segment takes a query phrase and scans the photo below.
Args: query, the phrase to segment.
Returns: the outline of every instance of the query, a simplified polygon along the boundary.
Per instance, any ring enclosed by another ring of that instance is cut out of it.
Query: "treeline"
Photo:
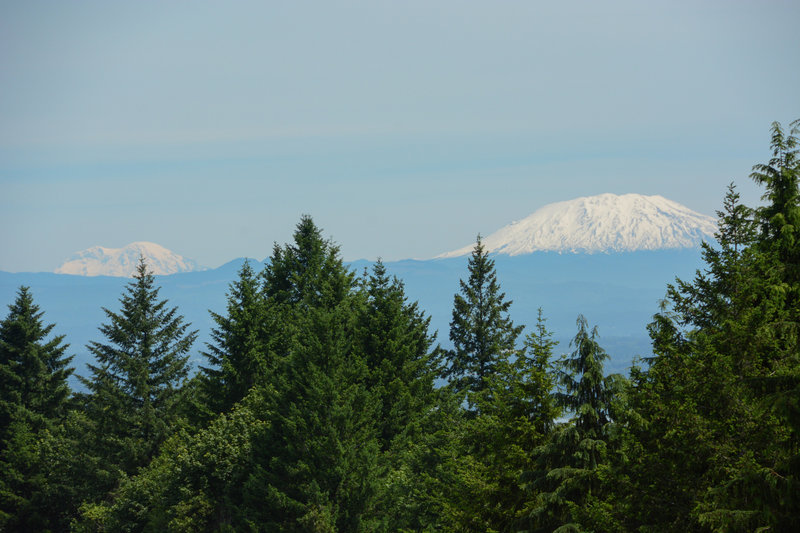
[[[0,327],[0,531],[502,531],[525,532],[609,531],[800,531],[800,171],[797,121],[788,133],[774,123],[771,161],[754,167],[753,179],[763,186],[765,205],[755,210],[741,204],[732,185],[724,199],[716,245],[703,245],[705,267],[690,281],[677,280],[649,327],[654,356],[633,367],[628,377],[604,374],[605,353],[596,330],[581,316],[568,354],[558,357],[542,311],[527,332],[511,320],[511,302],[501,290],[494,264],[479,238],[453,304],[449,351],[435,345],[429,319],[380,262],[358,275],[343,265],[338,249],[307,216],[301,219],[291,243],[275,247],[264,272],[255,272],[246,262],[229,288],[227,309],[213,317],[217,325],[203,354],[207,363],[192,377],[187,359],[197,334],[163,298],[144,262],[100,330],[103,339],[87,346],[96,361],[81,380],[86,392],[70,392],[66,381],[73,371],[63,337],[53,336],[29,290],[23,286]]]

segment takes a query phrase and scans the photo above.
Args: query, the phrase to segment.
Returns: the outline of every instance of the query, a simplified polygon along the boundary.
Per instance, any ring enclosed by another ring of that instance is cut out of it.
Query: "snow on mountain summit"
[[[131,277],[135,271],[139,261],[140,255],[144,257],[150,270],[157,275],[163,275],[200,270],[205,270],[192,260],[183,257],[157,244],[149,242],[134,242],[122,248],[108,248],[97,246],[77,252],[56,269],[54,273],[90,276],[106,276]]]
[[[504,227],[483,239],[483,244],[490,252],[509,255],[527,254],[538,251],[579,252],[590,253],[685,248],[697,247],[701,241],[712,239],[717,228],[714,218],[695,212],[684,206],[661,196],[647,196],[636,194],[618,195],[607,193],[599,195],[550,204],[539,209],[527,217]],[[464,256],[472,252],[474,244],[437,256],[441,258]]]

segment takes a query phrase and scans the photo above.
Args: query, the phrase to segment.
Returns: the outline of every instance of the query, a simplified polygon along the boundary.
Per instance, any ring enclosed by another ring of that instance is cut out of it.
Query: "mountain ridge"
[[[121,248],[109,248],[101,246],[96,246],[76,252],[57,268],[53,273],[86,276],[98,276],[131,277],[135,271],[140,257],[144,257],[150,270],[157,275],[166,275],[178,273],[206,270],[198,265],[195,261],[184,257],[158,244],[145,241],[138,241],[127,245]]]
[[[503,289],[512,301],[511,314],[516,324],[535,325],[538,308],[543,308],[553,339],[561,343],[558,349],[566,353],[574,332],[576,315],[582,314],[599,327],[602,344],[611,356],[610,369],[622,372],[636,355],[650,356],[650,343],[646,326],[665,294],[666,286],[677,278],[688,279],[702,266],[701,251],[692,248],[608,254],[564,254],[545,252],[514,256],[503,255],[495,257],[498,279]],[[66,334],[78,373],[84,376],[85,363],[95,363],[85,345],[98,339],[98,326],[108,319],[102,308],[118,309],[120,296],[129,280],[122,277],[66,275],[49,272],[29,273],[0,273],[0,303],[12,303],[19,286],[29,286],[36,301],[46,313],[45,321],[56,324],[55,333]],[[204,360],[200,353],[212,339],[211,332],[216,325],[208,310],[225,314],[230,283],[236,282],[244,257],[213,269],[156,276],[161,293],[200,334],[192,350],[192,365],[203,364]],[[388,272],[403,281],[408,301],[416,301],[431,319],[430,330],[444,347],[449,347],[448,333],[452,312],[453,295],[459,290],[459,281],[467,275],[467,257],[436,260],[405,260],[384,262]],[[372,267],[373,260],[344,261],[356,273]],[[249,259],[251,266],[257,271],[263,270],[265,262]],[[74,379],[70,386],[81,388]]]
[[[511,256],[543,251],[587,253],[694,248],[704,240],[712,239],[716,230],[715,218],[692,211],[687,207],[659,195],[647,196],[633,193],[622,195],[605,193],[546,205],[524,218],[501,228],[481,240],[489,252]],[[474,243],[442,254],[435,258],[447,258],[463,256],[473,252]]]

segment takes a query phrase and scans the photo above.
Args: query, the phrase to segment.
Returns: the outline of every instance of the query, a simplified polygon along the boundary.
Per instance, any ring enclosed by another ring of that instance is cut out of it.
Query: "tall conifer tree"
[[[43,325],[42,320],[43,313],[35,303],[28,287],[20,287],[15,302],[9,306],[9,314],[0,324],[0,392],[2,399],[0,406],[0,424],[4,423],[15,406],[22,407],[33,415],[52,420],[64,414],[66,401],[70,393],[67,381],[74,369],[68,366],[73,357],[64,355],[68,345],[63,344],[64,335],[45,340],[55,325]]]
[[[73,357],[65,354],[68,345],[63,343],[63,334],[47,339],[55,325],[44,325],[42,321],[43,313],[35,303],[28,287],[20,287],[14,303],[9,306],[9,314],[0,323],[0,530],[42,530],[52,527],[44,495],[48,465],[43,463],[38,447],[40,441],[65,415],[70,390],[67,381],[73,370],[69,365]]]
[[[787,136],[777,122],[772,129],[772,157],[769,163],[755,166],[751,178],[765,186],[765,206],[754,211],[738,204],[738,195],[730,188],[720,218],[717,247],[704,246],[705,269],[691,282],[678,281],[668,294],[670,307],[657,315],[650,327],[656,356],[647,370],[634,372],[635,392],[631,396],[639,422],[631,424],[636,446],[644,452],[632,461],[629,475],[638,496],[631,499],[631,516],[638,517],[631,527],[647,526],[665,531],[681,531],[703,527],[716,531],[759,530],[791,531],[800,527],[798,436],[800,429],[800,297],[800,279],[798,275],[800,208],[797,122]],[[668,508],[659,508],[659,502],[671,502]]]
[[[740,203],[735,187],[730,184],[718,215],[717,244],[703,243],[702,254],[705,264],[691,282],[679,280],[668,288],[668,299],[648,328],[652,340],[654,357],[648,359],[645,371],[635,366],[631,372],[632,392],[629,396],[632,415],[628,421],[632,436],[625,475],[631,483],[617,500],[621,513],[633,528],[643,526],[666,531],[682,531],[699,527],[692,513],[713,475],[698,476],[696,472],[711,472],[717,467],[728,468],[730,449],[753,446],[743,442],[755,436],[753,422],[765,429],[769,425],[755,421],[749,400],[743,401],[743,376],[755,372],[752,345],[747,339],[764,318],[759,308],[760,293],[753,284],[764,264],[753,247],[756,238],[754,212]]]
[[[230,410],[234,404],[244,398],[253,386],[264,383],[275,369],[276,358],[271,345],[274,338],[274,332],[270,325],[275,321],[263,292],[260,280],[246,260],[239,272],[239,279],[231,283],[229,290],[226,316],[211,312],[212,317],[218,326],[212,330],[213,343],[208,345],[208,351],[204,353],[212,366],[202,368],[201,392],[205,405],[213,414]]]
[[[442,376],[451,379],[458,390],[478,393],[486,387],[486,380],[494,371],[498,362],[515,353],[517,339],[525,326],[515,326],[507,313],[513,301],[506,300],[498,282],[494,263],[484,246],[479,235],[474,249],[468,261],[469,278],[465,281],[460,279],[460,292],[455,294],[450,329],[450,338],[455,348],[449,353],[449,363]]]
[[[800,529],[800,373],[800,120],[795,120],[787,133],[778,122],[773,123],[771,141],[772,156],[768,163],[754,166],[751,178],[763,186],[766,205],[756,210],[761,231],[752,251],[758,260],[756,274],[749,279],[745,293],[755,300],[753,319],[741,327],[738,342],[745,347],[747,366],[743,368],[744,379],[737,395],[744,405],[743,412],[755,403],[756,419],[749,439],[734,439],[746,452],[731,469],[720,464],[722,474],[714,487],[708,492],[699,521],[717,528],[768,529],[787,531]]]
[[[188,331],[189,326],[175,308],[167,308],[168,301],[160,299],[153,275],[148,269],[145,260],[141,258],[133,279],[120,299],[121,307],[119,313],[104,309],[109,322],[99,328],[108,343],[91,342],[88,347],[98,363],[88,365],[92,376],[80,379],[90,392],[88,399],[88,412],[94,424],[99,446],[98,451],[112,467],[119,468],[122,472],[131,473],[151,460],[158,447],[175,428],[178,417],[181,386],[188,373],[188,353],[197,335],[197,331]]]
[[[283,334],[280,348],[284,350],[274,378],[259,391],[263,398],[254,408],[256,415],[268,421],[253,439],[254,469],[244,487],[244,500],[241,513],[253,528],[270,531],[360,531],[376,492],[376,468],[379,450],[376,428],[379,407],[367,385],[368,371],[364,358],[357,353],[355,334],[359,301],[355,293],[354,274],[343,265],[337,246],[325,239],[310,217],[304,216],[297,226],[292,244],[276,247],[264,275],[266,297],[280,315]]]
[[[549,438],[554,423],[561,411],[556,405],[553,396],[556,383],[551,367],[554,345],[540,308],[536,325],[525,341],[525,348],[513,359],[499,360],[494,372],[487,379],[485,389],[472,395],[480,415],[467,418],[461,431],[459,467],[460,484],[456,490],[463,499],[456,501],[455,514],[458,529],[473,531],[515,531],[521,517],[526,513],[525,487],[535,466],[535,451],[544,445]]]
[[[271,303],[297,306],[301,309],[311,307],[334,307],[353,290],[355,275],[344,267],[339,252],[339,247],[331,241],[322,238],[322,233],[310,216],[304,215],[296,227],[292,244],[287,244],[282,247],[275,245],[269,262],[264,272],[264,294]]]
[[[393,441],[432,401],[434,380],[437,369],[437,350],[432,350],[433,338],[428,331],[431,317],[425,317],[416,302],[408,303],[403,285],[397,278],[390,278],[383,263],[379,261],[373,265],[371,274],[363,280],[363,302],[358,313],[357,347],[369,369],[368,385],[375,392],[381,403],[381,415],[378,422],[382,448],[387,450]]]
[[[577,321],[578,331],[571,344],[574,351],[559,362],[558,378],[561,388],[554,396],[558,405],[571,415],[570,421],[556,428],[550,441],[536,451],[538,470],[530,475],[533,500],[528,505],[526,521],[533,531],[580,531],[582,527],[598,527],[598,519],[593,514],[595,507],[603,497],[604,489],[599,473],[602,465],[607,462],[610,451],[609,426],[613,421],[612,413],[614,401],[624,386],[624,378],[619,375],[604,376],[603,366],[609,356],[597,341],[597,328],[589,329],[585,317],[579,316]]]

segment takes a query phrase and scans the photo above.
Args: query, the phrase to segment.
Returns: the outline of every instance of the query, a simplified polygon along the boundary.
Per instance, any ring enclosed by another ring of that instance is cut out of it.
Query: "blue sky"
[[[287,241],[302,213],[308,213],[341,245],[345,259],[427,257],[468,244],[478,232],[488,234],[550,202],[605,192],[659,194],[711,215],[719,206],[726,184],[735,179],[746,202],[755,204],[761,192],[747,179],[751,166],[767,159],[770,122],[800,118],[800,45],[796,30],[800,7],[797,2],[644,2],[423,1],[299,2],[7,2],[0,4],[0,271],[52,271],[73,252],[95,245],[118,247],[137,240],[153,241],[212,268],[238,256],[268,257],[273,243]]]

